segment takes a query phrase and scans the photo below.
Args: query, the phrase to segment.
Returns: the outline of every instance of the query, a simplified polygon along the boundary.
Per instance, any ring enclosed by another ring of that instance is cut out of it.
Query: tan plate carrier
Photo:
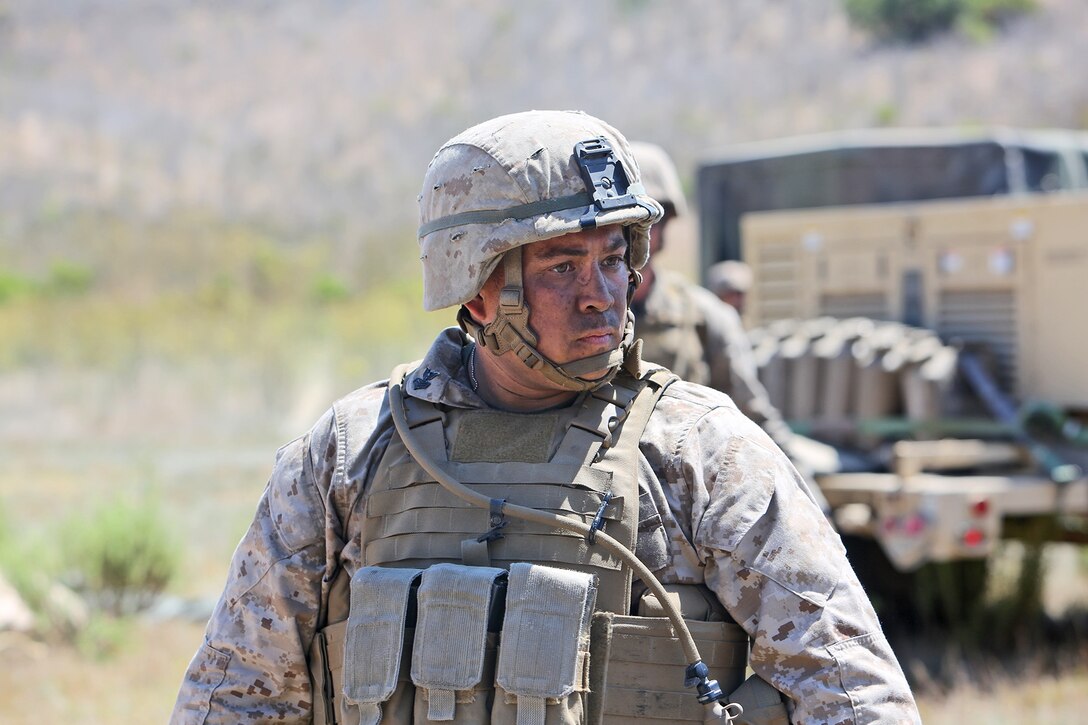
[[[609,535],[634,550],[639,519],[638,444],[662,390],[676,378],[662,369],[637,380],[623,373],[611,384],[585,394],[569,409],[531,414],[455,409],[404,396],[409,435],[421,442],[455,479],[493,499],[492,511],[475,508],[444,489],[409,454],[398,432],[394,434],[367,495],[365,526],[361,542],[365,566],[423,569],[441,563],[508,568],[516,562],[530,562],[591,574],[597,586],[586,673],[569,702],[548,702],[545,725],[554,723],[703,722],[704,708],[684,685],[685,657],[667,618],[631,616],[631,572],[617,558],[574,533],[502,516],[501,500],[591,522],[601,514]],[[349,574],[342,570],[334,583],[327,610],[327,625],[317,633],[309,656],[315,695],[315,723],[346,725],[360,722],[358,710],[346,702],[342,692]],[[748,643],[746,632],[730,621],[688,622],[704,661],[725,692],[732,692],[744,681]],[[417,696],[411,675],[413,626],[410,616],[405,626],[398,684],[382,708],[381,723],[426,722],[412,717]],[[458,698],[485,698],[486,708],[461,708],[452,722],[481,723],[508,721],[491,701],[504,699],[494,688],[495,650],[490,651],[479,684]],[[396,370],[390,384],[402,385],[407,369]],[[492,631],[488,641],[501,649],[502,635]]]

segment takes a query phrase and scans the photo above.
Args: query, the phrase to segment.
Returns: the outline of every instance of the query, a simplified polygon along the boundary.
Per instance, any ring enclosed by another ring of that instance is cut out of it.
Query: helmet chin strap
[[[565,389],[578,392],[596,389],[610,382],[622,366],[635,371],[639,366],[638,356],[642,345],[634,344],[634,318],[628,307],[623,339],[617,349],[560,365],[547,358],[536,347],[538,339],[528,326],[529,310],[524,298],[521,247],[514,247],[503,256],[504,285],[500,292],[498,309],[494,320],[486,326],[476,322],[463,305],[456,316],[461,329],[475,338],[479,344],[498,355],[513,352],[523,364],[545,376],[548,380]],[[639,275],[633,271],[628,291],[628,304]],[[606,374],[589,380],[581,376],[606,368]]]

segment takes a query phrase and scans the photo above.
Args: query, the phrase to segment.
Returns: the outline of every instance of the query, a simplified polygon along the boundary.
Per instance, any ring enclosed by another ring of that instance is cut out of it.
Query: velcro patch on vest
[[[588,647],[590,616],[596,599],[596,581],[590,574],[524,563],[515,563],[510,568],[506,613],[495,681],[506,691],[517,697],[518,707],[517,721],[544,723],[546,700],[566,697],[580,684],[579,663]]]
[[[450,721],[455,718],[456,692],[473,689],[483,678],[487,640],[487,626],[490,615],[492,595],[496,579],[507,574],[503,569],[487,567],[469,567],[451,564],[438,564],[425,570],[418,594],[418,616],[414,639],[411,675],[415,685],[428,691],[428,721]]]
[[[407,614],[413,585],[422,572],[418,569],[402,568],[363,567],[351,579],[350,604],[344,657],[343,686],[346,699],[359,706],[362,724],[379,723],[381,716],[380,704],[388,700],[396,688],[402,657]]]
[[[452,461],[467,462],[473,461],[496,463],[519,462],[544,462],[548,460],[553,437],[559,421],[559,414],[517,414],[498,411],[480,411],[463,417],[459,426],[450,456]]]

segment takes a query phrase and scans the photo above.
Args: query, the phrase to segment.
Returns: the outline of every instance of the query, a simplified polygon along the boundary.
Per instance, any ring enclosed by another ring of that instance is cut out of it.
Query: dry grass
[[[919,704],[923,721],[928,725],[962,725],[969,722],[980,722],[989,725],[1011,725],[1025,723],[1036,725],[1075,725],[1083,722],[1088,708],[1088,667],[1084,667],[1061,675],[1026,676],[1023,680],[1001,679],[984,688],[974,684],[959,684],[946,695],[919,696]]]
[[[202,626],[194,623],[170,621],[166,622],[140,622],[130,631],[127,644],[117,653],[105,659],[95,659],[70,646],[62,645],[51,646],[12,635],[0,640],[0,668],[5,674],[5,684],[0,690],[0,720],[8,725],[59,723],[90,725],[121,723],[164,723],[168,720],[183,672],[201,637]]]

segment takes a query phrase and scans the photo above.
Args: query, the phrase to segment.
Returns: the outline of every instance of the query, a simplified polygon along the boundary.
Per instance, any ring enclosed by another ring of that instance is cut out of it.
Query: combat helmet
[[[578,111],[532,111],[499,117],[470,128],[441,146],[429,165],[421,194],[419,238],[424,280],[424,307],[429,311],[462,304],[457,318],[463,329],[498,355],[513,351],[523,363],[570,390],[589,390],[609,380],[623,362],[634,333],[630,313],[624,341],[616,351],[559,365],[540,354],[535,334],[530,330],[521,273],[521,246],[583,230],[612,225],[624,225],[633,286],[638,283],[636,270],[646,263],[649,251],[649,228],[664,215],[661,205],[645,193],[629,143],[615,128],[594,117]],[[478,324],[463,306],[478,293],[502,259],[505,277],[496,319],[486,326]],[[603,378],[587,380],[579,375],[606,368],[611,372]]]
[[[672,160],[665,150],[656,144],[636,141],[631,143],[631,149],[640,169],[642,181],[647,194],[663,206],[667,214],[685,216],[688,212],[688,207],[677,170]]]
[[[706,272],[706,287],[719,296],[730,293],[747,293],[752,285],[752,270],[746,263],[736,260],[726,260],[715,264],[709,267]]]

